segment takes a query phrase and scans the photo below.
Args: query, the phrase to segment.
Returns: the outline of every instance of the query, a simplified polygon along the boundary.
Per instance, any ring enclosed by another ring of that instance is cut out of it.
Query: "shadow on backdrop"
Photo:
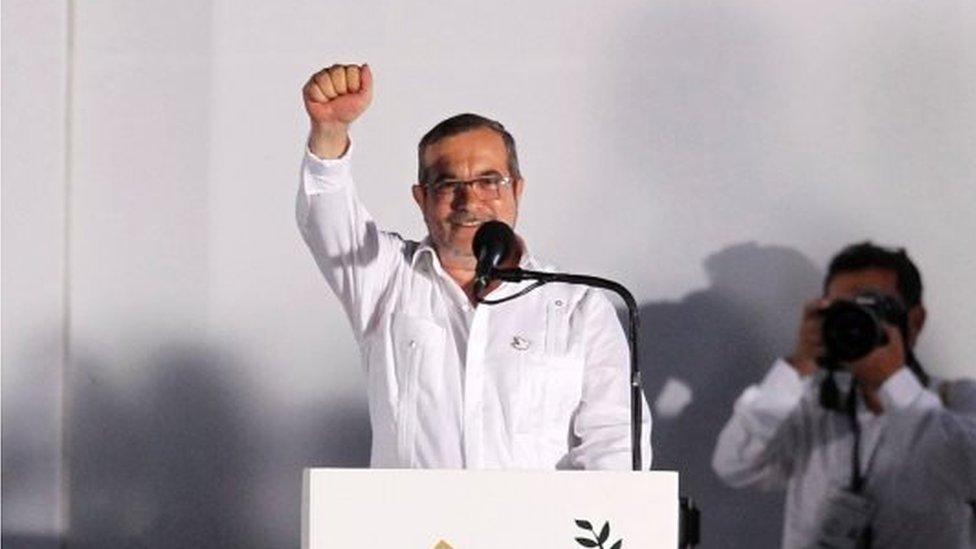
[[[748,385],[759,382],[776,357],[787,353],[792,346],[803,302],[817,295],[822,275],[810,260],[790,248],[743,243],[715,252],[703,262],[710,281],[710,287],[688,294],[678,302],[654,302],[641,305],[641,364],[645,390],[653,413],[654,469],[679,471],[682,494],[692,497],[703,511],[701,547],[749,548],[778,546],[781,537],[783,493],[764,493],[754,489],[734,490],[725,486],[711,470],[710,461],[719,432],[729,417],[735,400]]]
[[[58,495],[61,454],[58,439],[60,432],[60,388],[57,383],[61,373],[61,327],[48,326],[34,332],[32,338],[22,338],[19,331],[24,325],[14,326],[21,316],[15,306],[7,308],[10,302],[4,292],[2,318],[17,319],[4,325],[2,356],[2,411],[2,459],[0,463],[2,474],[2,490],[0,494],[2,505],[2,528],[0,542],[1,549],[60,549],[62,541],[57,530],[57,517],[60,512]]]
[[[313,465],[364,465],[368,462],[369,434],[366,411],[322,406],[307,414],[300,412],[284,418],[245,383],[247,368],[225,354],[201,346],[173,344],[151,355],[140,375],[143,388],[117,387],[94,364],[77,363],[73,377],[70,447],[70,524],[68,548],[166,548],[181,547],[236,548],[299,547],[302,467]],[[277,429],[275,422],[288,425]]]

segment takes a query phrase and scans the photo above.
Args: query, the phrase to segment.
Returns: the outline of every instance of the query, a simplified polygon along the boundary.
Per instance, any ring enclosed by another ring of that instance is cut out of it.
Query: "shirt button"
[[[408,345],[409,345],[410,348],[415,348],[416,346],[417,345],[415,340],[411,340]]]
[[[562,307],[564,304],[565,303],[561,300],[556,300],[553,304],[557,307]]]

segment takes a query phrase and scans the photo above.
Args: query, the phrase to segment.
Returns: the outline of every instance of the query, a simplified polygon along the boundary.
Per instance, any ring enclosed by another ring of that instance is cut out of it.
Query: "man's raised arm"
[[[349,127],[368,107],[372,98],[372,76],[368,65],[333,65],[312,75],[302,89],[303,100],[310,122],[308,149],[302,164],[301,183],[297,198],[296,215],[300,231],[326,280],[344,306],[357,339],[364,334],[376,301],[388,281],[402,243],[397,237],[380,231],[358,197],[352,180]]]
[[[816,362],[823,352],[822,329],[822,310],[830,303],[823,299],[814,299],[805,304],[797,331],[794,348],[788,358],[777,360],[761,383],[747,388],[735,403],[733,413],[720,434],[712,458],[712,469],[728,484],[735,487],[755,485],[768,489],[784,487],[789,480],[796,443],[796,431],[791,422],[796,420],[795,414],[801,405],[806,386],[817,367]]]

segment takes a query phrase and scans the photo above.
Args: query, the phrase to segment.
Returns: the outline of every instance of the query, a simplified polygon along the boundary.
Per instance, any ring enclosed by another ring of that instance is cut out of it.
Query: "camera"
[[[826,350],[826,355],[820,363],[829,368],[860,359],[876,348],[888,344],[888,338],[882,323],[891,324],[904,332],[907,321],[907,312],[897,299],[890,296],[874,292],[864,292],[849,300],[836,300],[823,311],[822,337]]]

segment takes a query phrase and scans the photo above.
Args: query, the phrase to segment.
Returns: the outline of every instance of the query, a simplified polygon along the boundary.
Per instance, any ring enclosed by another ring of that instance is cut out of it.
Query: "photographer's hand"
[[[851,363],[852,372],[863,388],[874,392],[888,379],[904,367],[906,361],[903,338],[899,329],[885,322],[883,326],[887,335],[888,341],[886,345],[877,348],[860,360]]]
[[[817,359],[823,356],[825,350],[822,338],[822,311],[831,304],[829,299],[822,298],[809,301],[805,304],[797,334],[796,344],[793,351],[785,360],[793,366],[801,377],[812,375],[817,369]]]

